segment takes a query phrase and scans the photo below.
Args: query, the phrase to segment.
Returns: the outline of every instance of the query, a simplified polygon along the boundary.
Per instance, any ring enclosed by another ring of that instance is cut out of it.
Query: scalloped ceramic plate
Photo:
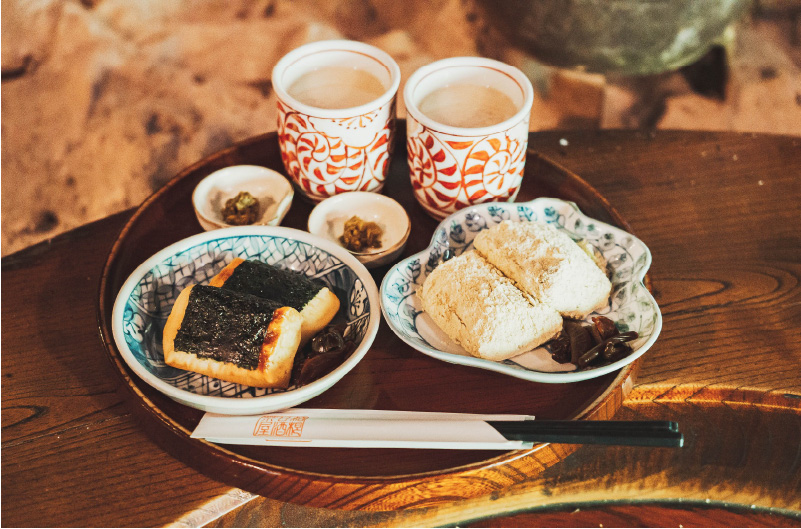
[[[551,198],[539,198],[525,203],[488,203],[464,209],[444,219],[435,231],[431,243],[427,249],[396,264],[386,275],[381,285],[381,304],[383,313],[391,329],[408,345],[430,356],[448,362],[490,370],[536,382],[551,383],[575,382],[597,377],[618,370],[641,356],[652,346],[661,330],[662,320],[660,309],[642,281],[651,263],[651,254],[643,242],[623,230],[585,216],[574,203]],[[558,364],[544,346],[502,362],[496,362],[473,357],[441,331],[423,310],[417,292],[422,286],[427,276],[441,261],[446,251],[459,255],[472,247],[472,242],[478,232],[508,219],[528,222],[535,221],[546,222],[569,234],[574,239],[585,239],[602,252],[607,261],[613,286],[608,305],[588,316],[587,321],[594,315],[603,315],[612,319],[621,331],[636,330],[640,337],[631,343],[634,352],[619,361],[600,367],[590,367],[580,370],[571,364]]]
[[[198,409],[224,414],[260,414],[292,407],[320,394],[337,382],[359,362],[375,339],[380,319],[377,287],[368,270],[342,247],[302,231],[288,228],[259,226],[220,229],[193,236],[173,244],[154,255],[137,268],[123,284],[113,307],[112,326],[115,342],[125,362],[144,381],[174,400]],[[324,282],[340,299],[341,307],[334,321],[347,323],[346,335],[354,336],[358,346],[348,359],[328,375],[303,386],[293,386],[285,390],[248,387],[165,365],[162,348],[162,331],[177,295],[187,286],[196,283],[205,284],[235,257],[254,260],[298,271]]]

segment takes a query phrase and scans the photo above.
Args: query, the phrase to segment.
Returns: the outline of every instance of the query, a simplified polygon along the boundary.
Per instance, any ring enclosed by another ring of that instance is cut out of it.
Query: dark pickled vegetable
[[[626,342],[631,341],[639,337],[638,333],[635,331],[630,331],[623,333],[619,333],[610,337],[605,340],[605,342],[612,343],[622,343]]]
[[[605,359],[610,362],[614,362],[626,356],[632,352],[631,346],[627,343],[612,343],[610,342],[605,345],[602,353]]]
[[[301,311],[310,300],[325,286],[321,283],[311,280],[302,273],[283,269],[256,261],[244,261],[237,266],[231,275],[222,286],[223,288],[272,300]]]
[[[595,325],[589,325],[585,327],[589,330],[589,331],[592,337],[595,344],[601,343],[604,339],[600,333],[597,326]]]
[[[303,364],[300,371],[299,384],[304,385],[323,377],[335,369],[344,362],[355,349],[355,344],[350,342],[345,344],[342,348],[334,350],[308,358]]]
[[[564,320],[564,330],[547,344],[554,361],[561,363],[573,362],[579,369],[589,367],[597,367],[618,361],[630,354],[634,349],[627,343],[638,338],[638,333],[633,331],[620,333],[612,320],[603,316],[594,316],[592,324],[586,325],[574,320]]]
[[[259,207],[259,200],[246,191],[241,191],[234,197],[227,200],[221,212],[224,222],[231,225],[245,225],[252,224],[258,219]]]
[[[560,364],[569,363],[571,362],[571,355],[570,340],[565,332],[561,332],[549,342],[549,349],[553,359]]]
[[[315,336],[312,340],[312,353],[319,355],[344,348],[345,342],[343,337],[340,333],[333,330],[324,330]]]
[[[616,335],[619,332],[614,322],[610,319],[604,316],[592,316],[593,327],[599,335],[599,342]]]
[[[176,350],[183,351],[194,354],[200,358],[210,358],[218,361],[232,363],[240,367],[253,370],[258,367],[261,350],[269,324],[272,319],[274,311],[283,305],[276,302],[204,285],[195,285],[190,293],[187,308],[174,342]]]
[[[292,378],[295,385],[305,385],[326,375],[335,369],[345,361],[356,348],[356,344],[352,340],[345,336],[345,327],[341,325],[332,325],[325,328],[312,339],[310,343],[306,345],[296,358]]]
[[[599,356],[600,352],[599,346],[595,346],[581,355],[575,363],[580,369],[587,366],[595,360]]]
[[[618,361],[633,350],[626,342],[636,339],[639,336],[637,332],[631,331],[624,333],[615,335],[594,346],[581,355],[576,363],[579,368],[587,367],[599,358],[604,358],[610,362]]]
[[[571,362],[578,365],[581,356],[593,347],[593,343],[592,336],[587,328],[579,322],[569,320],[565,320],[564,324],[564,328],[570,340],[571,358]]]

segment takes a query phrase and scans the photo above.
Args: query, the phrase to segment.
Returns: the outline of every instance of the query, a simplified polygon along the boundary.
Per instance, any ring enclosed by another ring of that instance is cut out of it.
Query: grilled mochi
[[[256,261],[250,261],[236,258],[210,280],[210,285],[271,300],[295,309],[301,314],[303,321],[301,336],[301,344],[305,343],[327,325],[337,313],[340,303],[336,295],[320,282],[309,279],[303,273],[283,269]]]
[[[555,310],[530,298],[520,290],[507,278],[475,251],[467,251],[461,255],[440,264],[427,277],[420,292],[421,305],[437,326],[472,355],[483,359],[501,361],[526,352],[554,337],[562,329],[562,318]]]
[[[300,343],[302,319],[297,310],[273,301],[210,286],[194,285],[183,290],[173,306],[163,331],[163,346],[165,361],[170,366],[195,372],[227,381],[255,387],[288,388],[295,355]]]

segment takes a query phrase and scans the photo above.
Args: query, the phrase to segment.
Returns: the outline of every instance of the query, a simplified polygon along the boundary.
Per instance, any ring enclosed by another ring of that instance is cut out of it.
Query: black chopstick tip
[[[540,421],[486,421],[507,439],[528,442],[533,442],[577,444],[591,444],[683,448],[684,437],[678,430],[678,424],[670,421]]]

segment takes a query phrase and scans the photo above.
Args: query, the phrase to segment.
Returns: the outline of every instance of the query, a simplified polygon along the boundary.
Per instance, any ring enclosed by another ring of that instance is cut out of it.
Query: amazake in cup
[[[491,59],[472,57],[459,57],[442,60],[420,68],[407,81],[403,94],[407,112],[407,148],[411,182],[416,199],[431,216],[440,219],[460,209],[488,201],[513,201],[519,192],[523,177],[533,96],[531,81],[519,69]]]
[[[400,68],[389,55],[376,47],[355,41],[335,40],[316,42],[302,46],[285,55],[273,68],[272,81],[278,100],[278,136],[283,163],[290,178],[301,194],[316,202],[347,191],[380,192],[387,175],[394,132],[396,97],[400,81]]]

